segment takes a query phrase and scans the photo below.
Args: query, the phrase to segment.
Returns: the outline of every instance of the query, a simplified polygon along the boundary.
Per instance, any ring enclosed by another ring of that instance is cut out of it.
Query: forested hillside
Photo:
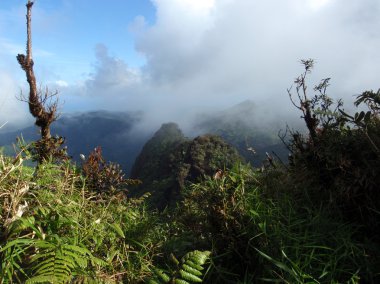
[[[193,139],[185,138],[178,126],[172,123],[163,125],[146,144],[137,159],[132,170],[132,177],[143,181],[141,185],[130,192],[134,195],[140,196],[148,191],[151,195],[149,202],[152,207],[162,209],[170,205],[175,205],[181,198],[182,193],[187,185],[199,181],[206,176],[212,176],[218,172],[222,173],[226,168],[230,168],[235,164],[243,161],[236,150],[225,142],[219,136],[206,135],[200,136]]]
[[[288,126],[280,138],[283,144],[279,146],[276,127],[265,129],[261,124],[268,126],[263,120],[255,122],[248,118],[257,106],[246,102],[222,113],[201,117],[194,126],[195,137],[186,137],[176,123],[165,123],[150,137],[137,137],[132,130],[141,121],[140,113],[87,113],[58,120],[58,93],[37,87],[32,56],[31,27],[31,11],[34,1],[28,0],[26,6],[27,33],[26,53],[17,55],[17,61],[25,74],[29,90],[24,99],[39,131],[29,129],[24,133],[27,139],[18,138],[14,153],[0,151],[0,283],[74,283],[78,284],[113,283],[187,284],[192,283],[343,283],[352,284],[380,282],[380,91],[367,90],[356,96],[352,113],[346,110],[341,100],[334,100],[328,95],[330,78],[323,79],[313,88],[307,84],[315,63],[312,59],[301,60],[303,70],[287,91],[290,103],[298,113],[303,131]],[[117,161],[131,163],[132,157],[137,157],[129,177]],[[280,159],[268,150],[263,156],[266,147],[280,149]],[[111,82],[107,69],[102,73]],[[116,67],[126,67],[116,60]],[[128,75],[137,75],[128,69]]]
[[[340,107],[331,112],[331,103],[321,112],[318,103],[333,102],[325,95],[318,96],[304,116],[305,121],[312,119],[308,134],[292,133],[287,146],[291,154],[288,166],[269,158],[264,168],[255,168],[242,162],[235,151],[219,138],[212,136],[201,136],[193,140],[185,138],[176,124],[165,124],[145,146],[133,172],[141,174],[142,182],[148,184],[144,195],[137,198],[127,197],[141,186],[138,180],[125,179],[116,164],[104,161],[100,150],[89,155],[80,168],[69,161],[49,160],[33,169],[23,165],[25,161],[33,159],[33,144],[20,145],[22,151],[15,157],[1,156],[0,166],[1,206],[1,265],[0,276],[4,283],[168,283],[191,283],[203,281],[207,283],[259,283],[263,282],[310,283],[377,283],[380,278],[379,270],[380,228],[378,182],[379,174],[379,93],[369,91],[359,96],[356,105],[366,104],[369,110],[350,115]],[[156,212],[148,195],[157,196],[157,192],[167,196],[174,184],[180,189],[170,201],[170,207]],[[217,168],[223,164],[222,172]]]

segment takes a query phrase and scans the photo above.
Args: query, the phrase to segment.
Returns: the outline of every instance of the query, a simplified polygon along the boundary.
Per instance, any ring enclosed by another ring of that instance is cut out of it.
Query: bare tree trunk
[[[29,110],[32,115],[36,119],[35,123],[40,129],[42,138],[35,143],[34,150],[36,154],[35,158],[39,164],[51,157],[56,158],[60,158],[62,159],[66,157],[65,150],[59,148],[64,143],[64,139],[61,137],[51,138],[50,126],[57,118],[57,110],[58,100],[53,100],[51,99],[57,95],[57,92],[50,94],[48,89],[42,90],[37,89],[36,79],[33,68],[34,64],[32,56],[32,42],[31,19],[31,13],[34,2],[32,0],[28,0],[26,5],[27,9],[26,19],[27,21],[27,31],[26,56],[23,54],[17,54],[17,60],[21,67],[25,72],[27,81],[29,85],[29,94],[28,98],[23,99],[28,102]]]
[[[33,68],[34,63],[32,57],[32,47],[31,24],[31,12],[34,1],[28,0],[28,2],[26,5],[27,9],[27,13],[26,17],[27,21],[27,33],[26,56],[23,54],[18,54],[17,57],[18,62],[23,70],[25,71],[28,84],[29,84],[29,96],[28,100],[29,108],[30,113],[36,118],[35,124],[41,128],[41,139],[51,139],[50,129],[50,125],[56,118],[57,103],[56,102],[47,107],[44,104],[49,97],[49,96],[46,92],[43,96],[37,89],[36,79]]]

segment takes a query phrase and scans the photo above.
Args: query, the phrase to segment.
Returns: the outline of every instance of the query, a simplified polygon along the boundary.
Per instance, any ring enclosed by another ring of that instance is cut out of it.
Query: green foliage
[[[255,239],[260,236],[260,228],[263,228],[263,220],[253,223],[249,211],[256,212],[265,211],[265,204],[258,198],[259,194],[256,173],[247,166],[237,164],[231,169],[214,178],[208,178],[202,182],[191,186],[186,192],[184,201],[179,205],[177,215],[184,227],[180,227],[180,232],[191,230],[193,243],[189,246],[206,247],[212,247],[213,261],[211,272],[206,279],[215,283],[236,282],[240,275],[244,275],[246,271],[253,274],[258,264],[256,253],[250,253],[250,238]]]
[[[40,139],[34,142],[28,143],[24,140],[23,136],[17,137],[17,148],[26,155],[30,159],[34,162],[40,164],[52,162],[58,164],[66,163],[69,159],[67,152],[67,147],[64,147],[65,139],[62,137],[58,136],[47,138]]]
[[[162,124],[162,126],[145,145],[136,160],[133,166],[131,176],[135,178],[139,178],[144,177],[144,183],[147,183],[158,177],[165,178],[168,171],[167,161],[169,153],[176,147],[183,142],[187,140],[179,128],[177,124],[173,123]]]
[[[62,146],[65,142],[65,138],[57,136],[56,137],[42,138],[36,141],[31,144],[31,148],[32,160],[37,161],[40,163],[49,161],[50,160],[57,162],[67,161],[69,158],[67,154],[67,148]]]
[[[292,103],[304,113],[303,117],[310,133],[305,136],[298,132],[291,132],[291,138],[288,146],[291,151],[290,164],[290,172],[294,181],[301,190],[306,190],[317,207],[322,203],[329,203],[339,207],[341,212],[346,216],[347,220],[355,220],[366,225],[362,234],[370,234],[380,228],[379,216],[380,208],[380,197],[378,187],[380,180],[380,145],[379,92],[368,91],[358,96],[354,105],[358,106],[365,103],[369,111],[360,111],[352,115],[345,113],[342,102],[338,101],[335,107],[331,98],[327,97],[328,79],[322,80],[321,84],[315,87],[316,94],[311,100],[306,91],[306,76],[312,68],[312,61],[305,61],[305,73],[295,80],[299,103]]]
[[[211,135],[200,136],[192,140],[185,139],[182,133],[176,124],[164,124],[161,128],[144,147],[140,155],[137,159],[132,173],[134,178],[138,178],[142,180],[143,184],[135,190],[134,194],[148,192],[152,194],[150,199],[152,207],[162,209],[169,205],[173,206],[176,202],[182,198],[182,192],[187,184],[191,182],[197,182],[206,176],[214,175],[218,170],[231,167],[237,161],[242,159],[234,148],[226,143],[219,137]]]
[[[102,150],[100,146],[94,149],[83,163],[82,166],[82,170],[83,174],[86,178],[87,187],[92,190],[98,192],[105,192],[109,191],[113,189],[120,189],[122,186],[141,183],[138,180],[126,179],[119,165],[111,162],[106,163],[102,155]]]
[[[13,160],[1,156],[2,166],[0,173],[1,179],[1,222],[0,255],[1,263],[0,274],[2,283],[46,283],[46,280],[56,283],[117,283],[121,282],[134,283],[141,281],[150,273],[153,257],[157,255],[164,234],[158,227],[158,222],[154,214],[148,214],[141,200],[127,200],[123,194],[111,191],[106,194],[95,194],[83,184],[84,178],[78,175],[78,171],[69,164],[64,167],[52,164],[41,164],[39,174],[33,176],[33,171],[23,167],[21,156]]]
[[[209,259],[210,253],[209,251],[200,251],[196,250],[187,253],[181,258],[181,262],[177,260],[173,254],[172,256],[172,260],[175,265],[175,269],[171,269],[171,271],[169,274],[162,269],[156,268],[153,271],[153,276],[146,282],[152,284],[169,283],[184,284],[195,283],[199,283],[203,282],[201,276],[202,278],[205,263]]]
[[[20,256],[26,256],[29,250],[38,252],[37,254],[33,254],[28,261],[28,270],[32,271],[32,277],[28,278],[25,283],[45,283],[48,281],[54,283],[65,283],[72,279],[72,277],[82,273],[89,266],[88,262],[101,264],[102,261],[93,256],[90,251],[84,247],[82,247],[65,243],[58,235],[54,235],[49,241],[45,240],[36,240],[30,239],[25,242],[19,242],[20,238],[15,242],[8,243],[1,251],[8,250],[13,252],[13,259],[15,251]],[[8,261],[15,261],[7,255],[3,260],[7,266]],[[19,258],[20,264],[12,263],[9,266],[15,265],[21,268],[23,264]]]
[[[249,282],[266,281],[292,283],[305,283],[314,279],[322,283],[346,282],[357,277],[371,281],[375,276],[375,267],[379,264],[374,254],[378,246],[372,242],[364,244],[357,237],[357,226],[348,224],[338,215],[332,217],[328,207],[312,208],[306,196],[300,196],[297,191],[292,190],[292,182],[287,175],[286,168],[277,167],[263,173],[243,165],[237,165],[217,179],[210,178],[189,188],[185,198],[175,214],[181,225],[174,234],[181,234],[188,240],[193,240],[187,247],[211,247],[213,256],[211,268],[206,280],[211,283],[238,283],[244,277]],[[192,233],[191,237],[186,237],[190,229]],[[371,250],[371,256],[366,254]]]
[[[376,93],[373,91],[366,91],[362,93],[362,94],[358,96],[356,102],[355,100],[355,105],[358,106],[363,103],[364,103],[370,108],[371,112],[375,114],[379,114],[380,108],[379,109],[380,101],[380,88]]]
[[[186,139],[175,124],[165,125],[146,146],[135,169],[146,177],[145,188],[148,192],[137,199],[128,198],[121,189],[131,181],[124,178],[119,168],[105,162],[99,149],[88,157],[81,171],[69,162],[57,163],[53,160],[40,163],[38,172],[24,164],[32,155],[29,147],[20,147],[23,152],[13,157],[0,156],[0,283],[177,283],[181,284],[205,282],[210,283],[378,283],[380,262],[379,209],[379,194],[377,187],[379,181],[379,92],[368,91],[357,97],[355,104],[360,107],[365,103],[369,110],[362,109],[351,115],[344,111],[340,101],[335,105],[326,93],[329,80],[323,80],[315,89],[317,95],[310,99],[306,93],[306,76],[312,68],[312,61],[304,61],[305,73],[296,80],[296,91],[299,103],[293,102],[301,111],[309,133],[291,132],[291,139],[288,145],[291,155],[289,165],[280,164],[271,159],[271,167],[256,169],[242,163],[235,151],[218,137],[206,135],[190,141]],[[177,205],[158,212],[150,210],[145,202],[150,193]],[[179,261],[174,255],[184,255]]]
[[[134,196],[142,195],[148,191],[151,195],[149,199],[153,207],[162,209],[170,203],[174,203],[177,197],[177,184],[170,159],[170,155],[177,147],[180,148],[182,144],[186,143],[187,141],[177,124],[173,123],[162,124],[162,126],[145,145],[137,158],[132,168],[131,177],[139,179],[142,181],[142,185],[141,185],[130,192]]]
[[[211,176],[215,174],[218,170],[226,168],[227,169],[232,167],[234,163],[242,161],[242,159],[235,149],[224,141],[222,138],[212,135],[205,135],[195,138],[189,145],[184,160],[185,164],[189,165],[188,175],[188,179],[193,182],[198,181],[199,177]]]

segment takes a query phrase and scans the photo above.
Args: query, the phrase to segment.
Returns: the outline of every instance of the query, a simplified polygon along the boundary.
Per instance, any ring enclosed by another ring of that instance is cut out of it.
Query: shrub
[[[100,145],[94,149],[94,150],[82,164],[82,170],[83,174],[86,178],[87,187],[92,190],[99,192],[106,192],[112,189],[120,189],[122,186],[134,184],[139,184],[139,180],[126,179],[121,169],[120,165],[110,162],[107,163],[104,159],[102,155],[102,151]]]
[[[380,194],[378,187],[380,180],[380,119],[379,115],[380,99],[380,90],[376,93],[368,91],[358,96],[355,105],[367,104],[368,111],[360,111],[351,116],[343,110],[343,103],[339,100],[334,107],[333,100],[326,94],[330,79],[325,79],[313,89],[316,93],[311,99],[307,91],[306,78],[313,66],[313,60],[302,61],[306,71],[295,80],[298,102],[293,101],[294,94],[288,91],[293,104],[301,111],[309,133],[305,136],[299,132],[291,132],[291,138],[288,147],[291,152],[290,161],[290,171],[295,182],[302,191],[306,191],[310,198],[317,207],[324,203],[338,207],[341,213],[346,216],[347,220],[360,222],[365,225],[366,233],[374,233],[380,229]],[[379,238],[379,234],[372,234],[374,238]]]

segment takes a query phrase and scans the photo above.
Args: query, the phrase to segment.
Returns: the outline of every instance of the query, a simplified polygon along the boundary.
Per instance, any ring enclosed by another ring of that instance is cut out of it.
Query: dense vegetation
[[[202,136],[192,140],[186,139],[175,124],[164,125],[147,144],[133,168],[142,181],[126,179],[117,164],[105,162],[99,147],[78,165],[57,156],[46,159],[35,168],[26,166],[25,160],[37,160],[36,144],[21,145],[15,157],[0,155],[0,275],[2,283],[192,283],[203,282],[209,283],[380,283],[380,198],[378,188],[380,172],[380,92],[367,91],[359,96],[354,104],[361,109],[355,114],[346,113],[341,102],[334,103],[326,94],[328,80],[323,80],[312,97],[306,92],[306,80],[313,61],[304,61],[305,71],[295,82],[295,94],[288,90],[293,103],[301,111],[308,133],[290,132],[285,141],[290,153],[288,165],[281,163],[269,156],[264,167],[256,168],[244,163],[233,148],[215,136]],[[158,199],[149,199],[149,195],[166,196],[169,189],[177,191],[168,208],[154,204]],[[130,193],[140,190],[145,194],[139,197],[131,197]]]
[[[105,160],[100,146],[76,165],[67,154],[63,137],[51,135],[50,126],[57,118],[58,101],[50,101],[56,94],[38,90],[33,69],[31,38],[31,11],[34,1],[27,0],[27,34],[26,55],[18,53],[17,60],[26,76],[29,87],[28,106],[41,134],[40,139],[30,144],[19,139],[18,149],[14,156],[0,154],[0,283],[170,283],[183,284],[204,282],[211,283],[380,283],[380,199],[378,185],[380,181],[380,92],[367,91],[357,97],[354,105],[360,109],[354,114],[345,113],[341,100],[335,103],[327,96],[328,78],[315,87],[313,97],[307,90],[306,79],[314,65],[312,60],[302,60],[305,70],[295,81],[295,91],[288,90],[291,102],[301,113],[307,132],[290,131],[282,138],[289,151],[289,164],[280,163],[269,154],[265,163],[260,169],[244,163],[236,151],[219,137],[210,135],[200,136],[192,140],[185,138],[176,124],[165,124],[145,146],[133,169],[133,177],[143,179],[126,179],[119,165]],[[242,148],[241,141],[221,131],[221,135]],[[245,132],[228,122],[229,134]],[[36,162],[35,167],[26,166],[29,160]]]
[[[143,194],[149,192],[151,196],[149,200],[151,205],[155,208],[163,209],[169,205],[172,206],[181,199],[182,192],[189,183],[193,183],[198,181],[205,176],[211,176],[219,171],[222,172],[225,167],[230,168],[233,164],[243,161],[237,151],[218,136],[208,135],[199,136],[192,140],[184,137],[183,133],[175,123],[162,124],[162,126],[146,144],[137,158],[132,170],[131,176],[144,182],[131,192],[134,196]]]

